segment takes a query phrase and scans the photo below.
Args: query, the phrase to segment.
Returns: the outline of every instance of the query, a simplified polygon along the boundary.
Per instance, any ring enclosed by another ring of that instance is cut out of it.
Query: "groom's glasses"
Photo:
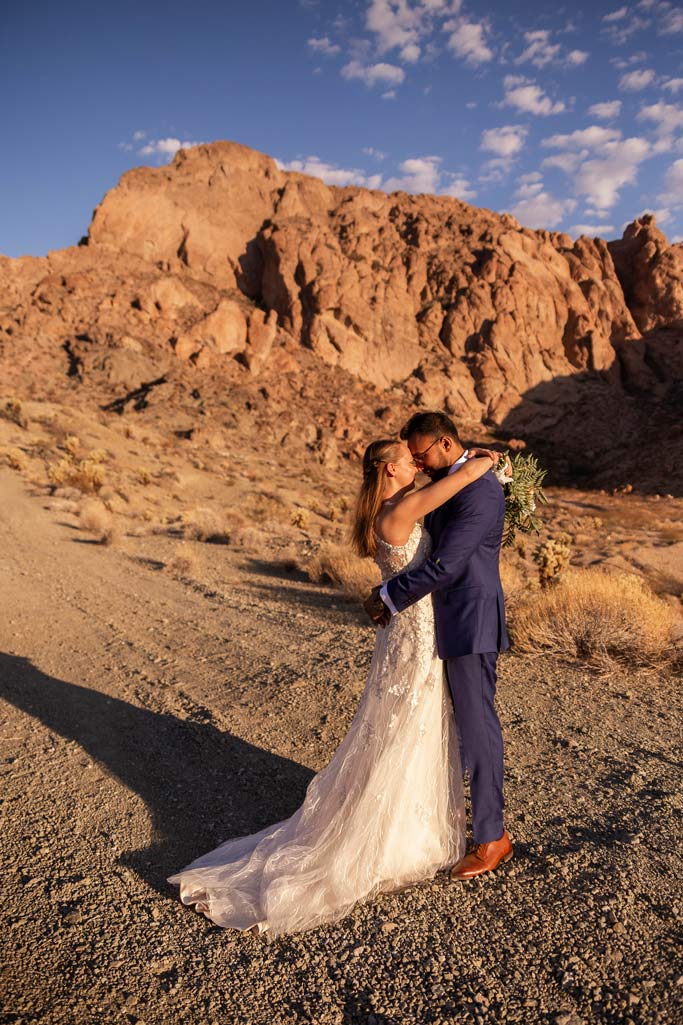
[[[416,463],[423,461],[424,457],[437,442],[441,440],[438,436],[423,452],[417,453],[413,453],[413,459]]]

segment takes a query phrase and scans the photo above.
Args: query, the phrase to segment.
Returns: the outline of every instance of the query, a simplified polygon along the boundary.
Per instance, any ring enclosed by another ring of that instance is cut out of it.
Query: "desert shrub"
[[[243,509],[248,518],[254,522],[260,524],[270,521],[278,522],[282,520],[286,509],[285,503],[279,495],[266,492],[248,495],[244,503]]]
[[[292,525],[306,531],[309,526],[309,516],[306,510],[301,508],[297,508],[291,512],[291,521]]]
[[[182,516],[182,528],[183,536],[189,539],[210,543],[229,543],[230,537],[225,523],[220,515],[216,511],[206,507],[196,507]]]
[[[540,584],[543,588],[558,583],[569,565],[571,557],[571,537],[565,533],[560,533],[557,538],[548,538],[537,546],[533,554],[534,560],[538,566]]]
[[[12,469],[19,471],[23,471],[27,469],[28,463],[24,454],[20,449],[14,448],[4,448],[0,450],[0,463],[8,466]]]
[[[0,407],[0,416],[14,423],[24,429],[28,427],[28,419],[23,410],[21,402],[13,397],[5,401]]]
[[[301,567],[314,583],[332,583],[348,596],[355,599],[364,598],[375,585],[380,582],[379,570],[373,561],[359,557],[346,546],[328,543],[321,546],[319,550]]]
[[[58,487],[69,486],[76,488],[86,494],[97,494],[105,482],[105,471],[101,463],[88,459],[78,460],[71,456],[67,456],[48,467],[48,478],[53,485]]]
[[[247,525],[240,525],[231,530],[230,540],[232,544],[236,547],[257,552],[267,549],[269,542],[269,537],[267,533],[255,527]]]
[[[200,566],[200,560],[192,545],[186,542],[181,542],[177,546],[172,558],[167,565],[173,574],[180,578],[189,578],[198,576]]]
[[[537,591],[516,605],[510,626],[516,651],[531,653],[545,652],[607,664],[614,663],[641,665],[657,664],[668,660],[671,640],[678,618],[672,607],[652,593],[639,577],[628,574],[611,574],[597,569],[571,570],[556,586]]]
[[[117,535],[113,518],[104,505],[98,500],[85,501],[79,512],[81,528],[94,535],[99,542],[104,545],[111,545],[116,539]]]

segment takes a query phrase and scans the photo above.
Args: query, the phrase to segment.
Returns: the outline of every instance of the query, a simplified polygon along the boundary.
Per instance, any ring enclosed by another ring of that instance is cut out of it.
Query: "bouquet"
[[[504,490],[506,504],[502,546],[511,546],[514,542],[516,532],[540,534],[541,522],[535,513],[538,506],[548,502],[542,488],[542,484],[547,472],[539,466],[534,456],[517,453],[512,459],[506,451],[498,462],[494,472]]]

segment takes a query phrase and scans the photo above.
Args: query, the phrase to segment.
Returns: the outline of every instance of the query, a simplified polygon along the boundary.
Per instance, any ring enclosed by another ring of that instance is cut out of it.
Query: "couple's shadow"
[[[314,772],[290,760],[267,752],[215,727],[210,720],[210,713],[183,720],[165,712],[157,713],[100,692],[44,674],[25,658],[0,652],[0,697],[43,723],[51,731],[78,744],[96,762],[142,799],[150,816],[151,838],[146,848],[121,852],[118,863],[127,865],[159,892],[170,893],[165,878],[199,855],[230,838],[255,832],[292,814],[301,803]],[[70,763],[81,820],[96,803],[91,783],[86,784],[87,797],[78,797],[79,773],[87,777],[88,770],[73,758]],[[133,821],[126,808],[111,826],[111,839],[120,847],[126,847],[125,823]]]

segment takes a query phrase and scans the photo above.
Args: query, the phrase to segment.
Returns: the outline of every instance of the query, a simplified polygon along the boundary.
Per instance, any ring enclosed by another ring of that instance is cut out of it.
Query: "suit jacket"
[[[399,612],[431,593],[433,598],[438,654],[443,659],[471,654],[505,650],[510,646],[505,624],[504,598],[499,573],[499,556],[504,522],[505,502],[503,490],[492,472],[488,471],[427,517],[425,525],[435,543],[432,555],[421,565],[398,575],[387,582],[388,595]]]

